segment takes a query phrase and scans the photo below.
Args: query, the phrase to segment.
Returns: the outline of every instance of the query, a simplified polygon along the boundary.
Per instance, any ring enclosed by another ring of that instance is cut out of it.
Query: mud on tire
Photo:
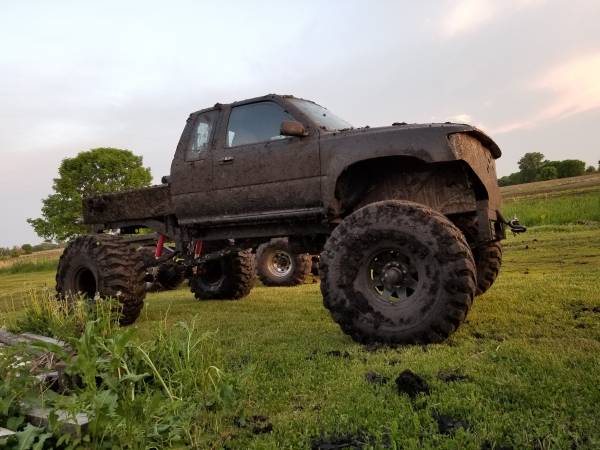
[[[292,286],[303,284],[311,271],[312,261],[310,254],[299,254],[292,251],[287,239],[273,239],[269,242],[259,246],[256,253],[256,263],[258,276],[262,283],[267,286]]]
[[[160,265],[157,270],[156,276],[156,280],[164,290],[173,290],[178,288],[183,282],[185,278],[185,269],[182,265],[172,261],[168,261]]]
[[[463,234],[443,215],[425,206],[411,202],[390,200],[369,204],[350,215],[334,230],[326,244],[320,260],[321,286],[325,306],[345,333],[357,341],[364,343],[377,341],[396,344],[441,342],[454,332],[464,320],[472,303],[476,288],[476,272],[472,254]]]
[[[243,298],[249,294],[254,284],[256,276],[256,268],[254,256],[249,249],[230,254],[218,259],[212,260],[205,263],[198,267],[196,273],[190,280],[190,288],[196,299],[200,300],[217,299],[228,299],[233,300]]]
[[[99,234],[78,237],[69,244],[61,256],[59,262],[56,277],[56,289],[58,297],[68,300],[80,294],[92,300],[97,295],[104,298],[109,297],[117,299],[122,305],[120,324],[125,325],[135,322],[141,311],[145,295],[143,261],[135,251],[122,242],[117,237]]]
[[[477,219],[474,217],[460,217],[455,220],[455,223],[465,236],[471,247],[477,270],[477,296],[481,295],[490,289],[499,274],[502,261],[502,246],[500,241],[493,241],[477,245],[475,244],[477,233]]]

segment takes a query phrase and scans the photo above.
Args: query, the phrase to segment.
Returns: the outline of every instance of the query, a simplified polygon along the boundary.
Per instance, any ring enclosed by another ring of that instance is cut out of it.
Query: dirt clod
[[[255,415],[247,418],[239,416],[234,419],[234,423],[237,427],[242,428],[250,428],[253,434],[261,434],[268,433],[272,432],[273,428],[272,424],[269,420],[267,416],[259,415]]]
[[[366,442],[358,436],[349,434],[345,435],[339,435],[327,437],[323,437],[313,440],[311,444],[311,449],[314,450],[339,450],[337,449],[359,450],[363,449]]]
[[[374,342],[364,345],[364,350],[368,352],[373,353],[386,348],[390,348],[390,346],[387,346],[379,342]]]
[[[405,370],[396,378],[395,382],[399,393],[402,394],[407,394],[411,399],[415,399],[419,394],[428,395],[429,393],[429,387],[427,383],[423,378],[409,370]]]
[[[454,418],[450,416],[446,415],[441,415],[435,414],[434,417],[438,425],[439,433],[447,435],[454,434],[457,430],[461,428],[465,430],[469,430],[469,425],[466,421]]]
[[[575,319],[579,319],[582,315],[591,314],[596,314],[600,313],[600,306],[596,306],[592,307],[582,307],[575,310],[573,314],[573,318]]]
[[[342,351],[344,352],[337,350],[333,350],[325,353],[327,356],[331,357],[344,358],[349,359],[350,357],[350,355],[348,351]]]
[[[373,371],[370,371],[365,374],[365,378],[368,383],[373,384],[381,385],[385,384],[389,381],[389,377],[387,377],[378,373]]]
[[[449,383],[449,382],[453,382],[468,381],[470,378],[466,375],[463,374],[456,371],[443,371],[443,370],[438,372],[437,378],[442,381]]]

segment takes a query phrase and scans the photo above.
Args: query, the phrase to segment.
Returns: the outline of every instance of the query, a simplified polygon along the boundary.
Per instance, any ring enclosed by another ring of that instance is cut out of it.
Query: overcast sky
[[[0,246],[40,242],[25,220],[39,215],[41,199],[51,193],[52,180],[62,159],[94,147],[123,147],[143,156],[156,181],[169,172],[171,157],[189,112],[220,102],[228,102],[270,93],[287,93],[315,100],[355,125],[388,125],[394,122],[467,121],[483,128],[498,142],[504,154],[497,164],[500,176],[515,171],[518,158],[527,151],[540,151],[550,159],[579,158],[596,165],[600,157],[600,2],[596,0],[545,1],[541,0],[353,1],[244,1],[234,2],[168,1],[0,1],[0,187]]]

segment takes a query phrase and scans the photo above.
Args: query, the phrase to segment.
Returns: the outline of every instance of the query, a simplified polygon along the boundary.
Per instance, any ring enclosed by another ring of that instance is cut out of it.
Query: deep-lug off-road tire
[[[461,217],[454,220],[457,227],[462,231],[471,247],[477,270],[477,296],[481,295],[490,289],[499,274],[502,261],[502,246],[500,241],[495,241],[479,244],[475,243],[477,235],[477,219],[474,217]]]
[[[499,274],[502,260],[502,247],[500,241],[494,241],[479,246],[473,249],[473,254],[475,261],[477,272],[477,290],[476,295],[481,295],[490,289]]]
[[[303,284],[311,271],[312,263],[311,256],[305,253],[303,254],[294,253],[291,249],[287,239],[272,239],[272,240],[259,246],[256,253],[256,263],[258,276],[262,283],[267,286],[292,286]]]
[[[254,285],[256,274],[256,268],[254,256],[250,250],[247,250],[229,254],[221,258],[209,261],[197,268],[197,272],[190,280],[190,288],[197,300],[217,299],[221,300],[226,299],[233,300],[240,299],[248,295]]]
[[[411,202],[390,200],[370,204],[352,213],[334,230],[327,242],[320,259],[321,288],[325,306],[345,333],[361,343],[376,342],[399,344],[441,342],[453,333],[464,320],[472,303],[476,288],[475,266],[470,249],[462,233],[443,215],[427,207]]]
[[[156,273],[156,280],[164,290],[173,290],[178,288],[183,282],[185,278],[185,269],[183,266],[172,261],[168,261],[159,266]]]
[[[56,276],[56,290],[59,297],[69,300],[80,294],[91,299],[98,297],[103,298],[111,297],[118,300],[122,306],[120,322],[123,326],[135,322],[141,311],[145,295],[143,261],[134,249],[128,246],[115,236],[103,235],[99,234],[82,236],[75,239],[68,245],[60,258]]]

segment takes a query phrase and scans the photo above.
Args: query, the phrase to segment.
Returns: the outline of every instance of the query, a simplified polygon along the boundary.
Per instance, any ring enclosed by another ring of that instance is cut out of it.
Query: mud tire
[[[135,322],[141,311],[145,294],[143,262],[135,250],[125,244],[117,237],[101,234],[81,236],[75,239],[68,245],[60,258],[56,276],[56,290],[58,298],[70,300],[81,294],[91,299],[97,296],[104,298],[111,297],[117,299],[122,305],[120,324],[127,325]]]
[[[256,263],[258,276],[261,282],[267,286],[293,286],[303,284],[311,272],[312,264],[312,260],[310,255],[305,253],[303,254],[294,253],[291,249],[287,239],[272,239],[270,242],[262,244],[258,247],[256,254]],[[274,259],[279,255],[286,259],[288,265],[286,272],[280,272]]]
[[[220,300],[235,300],[240,299],[248,295],[254,285],[256,277],[256,266],[254,256],[249,249],[227,255],[217,260],[213,260],[206,263],[201,267],[197,268],[197,272],[190,280],[190,288],[196,299],[201,300],[207,300],[211,299]]]
[[[345,333],[360,343],[381,342],[395,344],[430,343],[443,341],[455,331],[465,319],[473,300],[476,289],[476,270],[471,251],[462,233],[443,215],[425,206],[411,202],[390,200],[370,204],[349,215],[333,232],[327,242],[320,259],[321,289],[325,306]],[[381,297],[369,284],[369,276],[373,277],[370,266],[379,252],[386,252],[392,248],[408,261],[415,273],[416,283],[408,300],[393,304]]]
[[[156,274],[156,281],[159,283],[163,290],[175,290],[182,284],[185,278],[185,268],[181,265],[171,261],[159,265]]]
[[[481,295],[490,289],[499,274],[502,261],[502,246],[500,241],[494,241],[476,245],[477,227],[477,219],[473,217],[456,218],[455,223],[465,236],[471,247],[477,270],[477,296]]]
[[[477,271],[477,290],[476,295],[481,295],[490,289],[499,274],[502,260],[502,247],[500,241],[495,241],[479,246],[473,250],[473,255],[475,260]]]

